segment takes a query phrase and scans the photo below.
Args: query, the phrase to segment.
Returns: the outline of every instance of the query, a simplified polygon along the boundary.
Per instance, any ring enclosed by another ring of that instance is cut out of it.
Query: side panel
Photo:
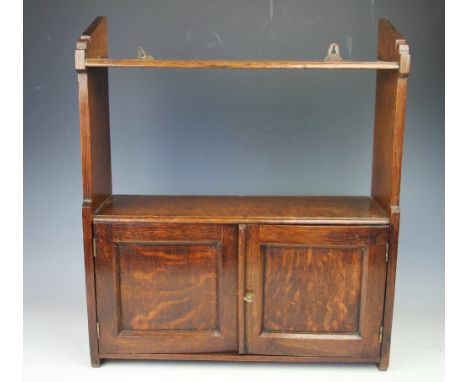
[[[409,48],[405,41],[402,37],[388,21],[381,20],[379,24],[379,33],[378,56],[379,60],[391,60],[399,62],[400,66],[399,71],[383,70],[377,70],[374,134],[372,181],[372,196],[390,215],[392,206],[399,206],[404,127],[407,93],[407,79],[410,68],[410,61]]]
[[[100,365],[98,345],[95,288],[95,279],[93,249],[93,214],[96,210],[112,192],[109,119],[108,94],[108,73],[107,68],[91,69],[87,70],[84,65],[84,57],[107,57],[107,23],[105,17],[98,17],[94,21],[78,39],[75,51],[75,67],[78,73],[80,128],[83,197],[82,216],[86,281],[86,288],[91,364],[96,367]]]
[[[381,361],[378,366],[382,370],[387,370],[389,362],[390,343],[395,287],[395,280],[398,246],[400,188],[407,95],[407,78],[410,72],[410,60],[409,47],[405,40],[389,21],[379,20],[378,60],[397,61],[401,65],[398,71],[377,70],[375,117],[373,157],[372,184],[371,196],[387,211],[391,221],[391,227],[387,283],[386,285],[385,312]]]

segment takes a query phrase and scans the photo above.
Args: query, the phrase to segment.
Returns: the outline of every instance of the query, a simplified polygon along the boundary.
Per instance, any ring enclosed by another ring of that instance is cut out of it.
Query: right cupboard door
[[[388,235],[388,226],[318,226],[252,225],[248,227],[245,289],[246,353],[272,355],[355,357],[367,358],[380,357],[380,336],[384,303],[386,272],[386,246]]]

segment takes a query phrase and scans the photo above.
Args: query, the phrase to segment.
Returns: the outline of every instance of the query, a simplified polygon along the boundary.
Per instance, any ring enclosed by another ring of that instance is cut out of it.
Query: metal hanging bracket
[[[343,60],[341,56],[340,55],[340,48],[338,43],[332,43],[329,45],[328,52],[328,53],[326,57],[324,57],[324,60],[329,61],[338,61]]]
[[[154,58],[153,56],[143,49],[143,47],[138,47],[137,50],[137,57],[138,59],[147,60],[153,60]]]

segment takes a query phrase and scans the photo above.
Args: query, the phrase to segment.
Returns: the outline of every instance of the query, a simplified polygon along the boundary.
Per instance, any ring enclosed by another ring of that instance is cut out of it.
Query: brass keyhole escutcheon
[[[246,292],[243,299],[244,299],[245,302],[250,303],[253,301],[253,292],[249,292],[251,291],[247,292]]]

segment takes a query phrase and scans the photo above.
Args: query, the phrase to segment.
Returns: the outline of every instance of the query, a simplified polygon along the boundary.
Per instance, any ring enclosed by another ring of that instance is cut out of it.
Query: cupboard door
[[[255,354],[308,356],[380,357],[380,329],[382,321],[386,272],[386,248],[388,227],[324,226],[262,226],[249,226],[246,263],[246,351]]]
[[[237,272],[236,247],[237,235],[235,226],[178,224],[97,224],[94,229],[97,240],[97,251],[95,260],[97,307],[100,330],[99,348],[101,353],[184,353],[237,351],[237,329],[236,308]]]

